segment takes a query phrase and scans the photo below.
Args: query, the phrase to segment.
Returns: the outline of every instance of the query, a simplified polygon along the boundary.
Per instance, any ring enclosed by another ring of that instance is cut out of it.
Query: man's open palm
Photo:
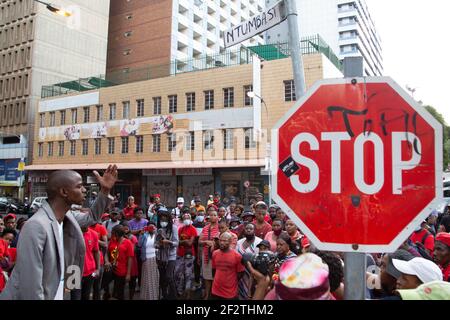
[[[114,186],[118,178],[118,174],[117,165],[109,165],[102,177],[97,171],[93,172],[97,179],[101,187],[102,191],[109,193],[110,191]]]

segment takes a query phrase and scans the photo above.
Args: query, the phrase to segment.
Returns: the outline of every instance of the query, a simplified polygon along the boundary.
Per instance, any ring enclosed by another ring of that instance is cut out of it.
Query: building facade
[[[109,4],[107,0],[96,1],[66,0],[55,1],[54,5],[65,9],[73,15],[67,18],[51,13],[44,5],[31,0],[3,0],[0,4],[0,162],[5,164],[4,168],[8,167],[7,163],[15,163],[30,156],[31,147],[29,151],[26,145],[32,145],[34,128],[34,119],[38,101],[41,96],[41,86],[95,74],[105,73],[106,59]],[[16,169],[16,180],[11,172],[8,179],[3,182],[0,168],[0,195],[19,196],[20,174]]]
[[[39,113],[36,123],[33,163],[29,167],[32,197],[44,195],[46,178],[51,170],[67,168],[79,170],[83,175],[84,181],[96,188],[91,170],[105,168],[108,163],[117,163],[120,171],[115,191],[121,193],[124,199],[131,194],[136,197],[137,203],[146,204],[151,193],[161,193],[163,203],[174,207],[177,196],[183,196],[189,202],[196,193],[206,203],[207,197],[215,191],[221,192],[226,202],[233,196],[246,205],[257,192],[263,192],[268,197],[268,177],[263,170],[267,162],[270,128],[295,103],[295,94],[292,77],[291,59],[285,54],[276,59],[262,61],[261,69],[252,65],[253,54],[248,62],[231,66],[184,73],[173,76],[119,85],[90,91],[43,99],[39,104]],[[320,52],[304,55],[306,83],[309,87],[318,79],[343,76],[338,67]],[[254,101],[246,94],[253,90],[254,81],[259,81],[264,102],[260,117],[255,116]],[[262,135],[255,135],[253,128],[261,126]]]
[[[382,44],[369,10],[364,0],[297,0],[298,23],[301,37],[312,34],[319,34],[338,56],[342,61],[345,57],[362,56],[364,63],[364,74],[368,76],[379,76],[383,75],[383,67]],[[267,43],[285,42],[288,40],[288,26],[287,21],[282,23],[266,32],[266,39]],[[266,7],[270,7],[278,1],[275,0],[266,0]]]
[[[224,50],[224,45],[221,36],[222,32],[248,19],[263,9],[264,5],[264,0],[188,0],[134,0],[132,1],[111,1],[107,67],[109,78],[118,78],[117,73],[127,72],[131,69],[136,69],[154,65],[166,66],[165,73],[169,74],[172,61],[181,60],[197,59],[202,56],[215,54]],[[260,44],[264,42],[263,35],[259,35],[242,43],[247,46]],[[194,66],[188,64],[177,64],[177,71],[186,71],[189,67],[192,71]],[[238,56],[230,56],[231,60],[237,60]]]

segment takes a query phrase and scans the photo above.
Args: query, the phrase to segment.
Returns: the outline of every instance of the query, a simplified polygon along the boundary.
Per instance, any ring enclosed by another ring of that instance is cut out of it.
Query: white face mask
[[[188,226],[192,224],[192,220],[189,219],[185,219],[187,220],[184,220],[183,224],[186,226]]]
[[[168,222],[161,222],[160,225],[161,223],[161,227],[165,228],[166,226],[167,228]]]
[[[197,218],[196,216],[196,221],[201,222],[205,221],[204,220],[204,216],[198,216]]]

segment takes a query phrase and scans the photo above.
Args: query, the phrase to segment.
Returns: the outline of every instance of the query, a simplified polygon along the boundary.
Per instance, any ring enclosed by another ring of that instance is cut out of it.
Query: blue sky
[[[443,115],[450,126],[450,13],[450,0],[366,0],[368,6],[382,40],[385,75],[390,76],[403,87],[408,86],[416,89],[415,98],[435,107]]]

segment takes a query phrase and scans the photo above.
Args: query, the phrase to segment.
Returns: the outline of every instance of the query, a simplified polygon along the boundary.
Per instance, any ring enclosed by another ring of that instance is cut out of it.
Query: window
[[[161,113],[161,97],[153,97],[153,114],[156,115],[160,115]]]
[[[95,140],[94,138],[94,143],[95,155],[100,155],[101,153],[101,140],[100,138],[96,138]]]
[[[207,150],[212,150],[214,146],[214,135],[213,131],[205,131],[204,134],[204,149]]]
[[[115,120],[116,116],[116,105],[115,103],[111,103],[110,105],[109,103],[109,120]]]
[[[50,112],[50,122],[49,126],[51,127],[55,126],[55,112]]]
[[[77,124],[77,109],[72,109],[71,112],[71,116],[72,124]]]
[[[161,140],[161,135],[154,135],[152,136],[153,140],[153,143],[152,152],[160,152]]]
[[[102,121],[103,119],[103,106],[101,105],[97,105],[96,108],[96,121]]]
[[[88,123],[90,119],[90,109],[89,107],[85,107],[83,108],[84,112],[84,123]]]
[[[72,140],[71,142],[70,140],[70,154],[71,156],[75,156],[76,152],[76,141]]]
[[[53,156],[53,142],[48,142],[48,155],[49,157]]]
[[[108,138],[108,154],[114,154],[115,152],[115,138]]]
[[[65,125],[65,117],[66,113],[64,109],[63,111],[60,111],[60,125]]]
[[[45,113],[42,113],[39,115],[40,119],[40,126],[41,128],[45,127]]]
[[[38,143],[38,155],[39,157],[43,157],[43,143]]]
[[[58,154],[60,157],[64,156],[64,143],[66,142],[62,141],[59,141],[59,150]]]
[[[205,101],[205,110],[209,110],[214,108],[214,90],[206,90],[208,91],[204,91]]]
[[[253,128],[247,128],[249,129],[245,129],[245,149],[256,148],[256,142],[254,139],[254,132]]]
[[[244,106],[252,106],[253,104],[253,98],[248,97],[248,92],[252,92],[253,90],[253,85],[247,85],[245,86],[244,87]]]
[[[128,147],[129,137],[122,137],[121,140],[122,138],[121,153],[123,154],[127,154],[128,152]]]
[[[186,93],[186,112],[195,111],[195,93],[193,92],[189,93]]]
[[[126,101],[122,103],[123,105],[123,119],[129,119],[130,115],[130,102],[128,101]]]
[[[140,100],[136,100],[137,104],[137,117],[143,117],[144,115],[144,99],[138,99]]]
[[[224,149],[233,149],[233,130],[231,129],[227,129],[223,131],[224,137]]]
[[[88,155],[88,141],[89,140],[86,139],[82,140],[82,155]]]
[[[142,153],[143,151],[143,136],[136,136],[136,153]]]
[[[232,88],[225,88],[223,89],[224,97],[224,107],[226,108],[235,106],[234,105],[234,88],[230,87]]]
[[[286,102],[291,101],[296,101],[295,88],[294,80],[288,80],[286,81],[282,81],[284,82],[285,94],[285,100]]]
[[[169,113],[176,113],[177,111],[177,95],[170,95],[169,97],[168,95],[169,103]]]
[[[174,133],[168,135],[168,151],[171,152],[176,151],[176,134],[172,134]]]
[[[194,132],[188,132],[186,136],[186,149],[187,151],[191,151],[195,150],[195,136]]]

